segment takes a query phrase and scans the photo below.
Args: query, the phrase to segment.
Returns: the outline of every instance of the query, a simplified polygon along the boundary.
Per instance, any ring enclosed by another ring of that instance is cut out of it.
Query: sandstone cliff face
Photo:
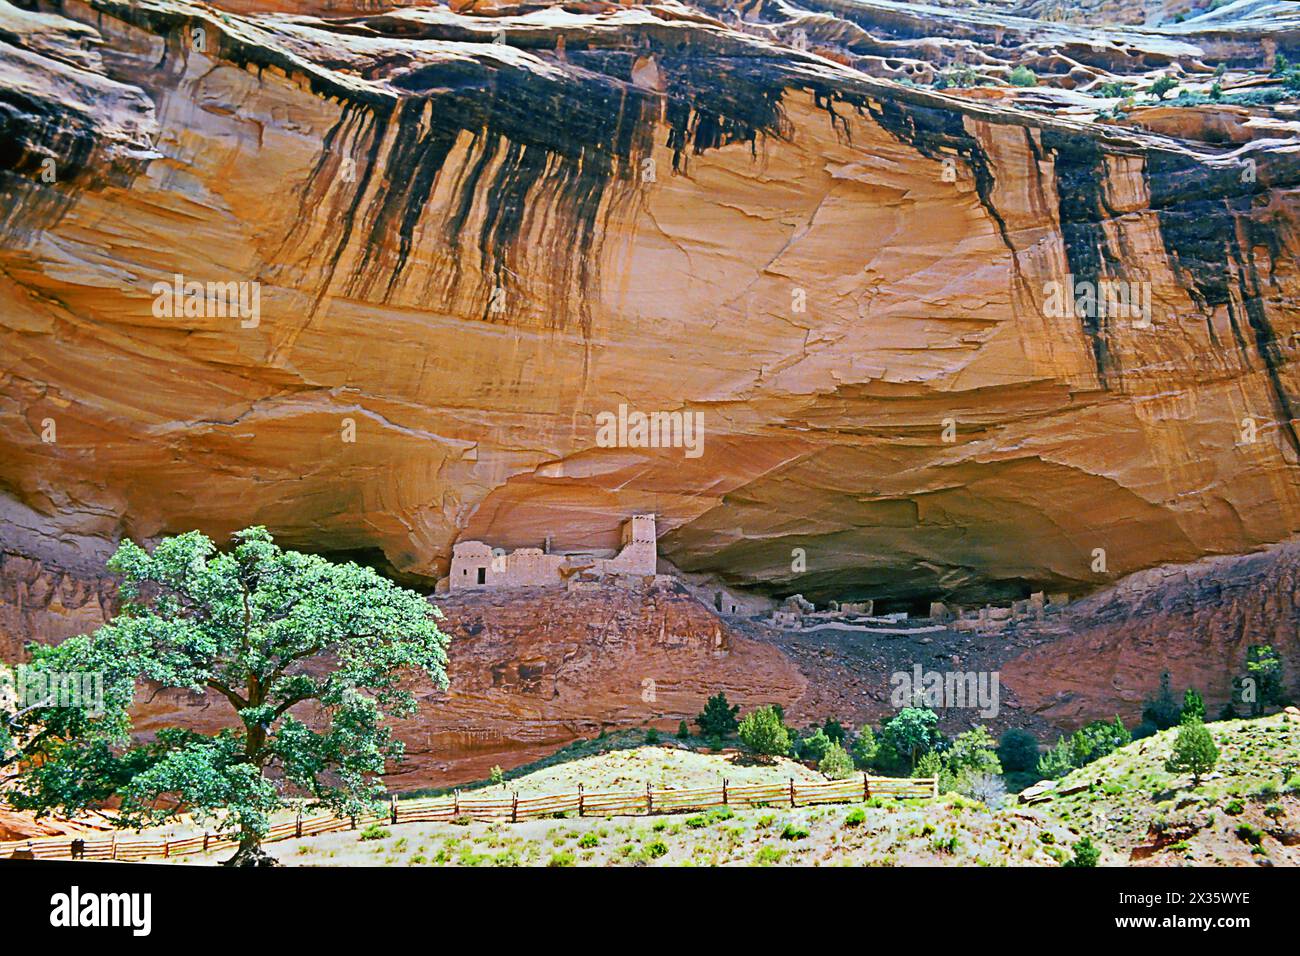
[[[871,77],[869,48],[987,57],[1032,46],[1030,19],[1000,36],[993,13],[950,8],[945,43],[917,37],[916,15],[884,4],[826,5],[844,64],[782,43],[788,25],[767,10],[653,5],[598,15],[544,10],[513,17],[461,16],[433,6],[333,19],[270,13],[221,13],[177,1],[63,3],[61,15],[2,8],[5,231],[0,248],[1,484],[41,519],[34,533],[48,546],[75,536],[107,541],[198,527],[217,536],[257,521],[291,545],[329,551],[379,550],[394,568],[436,579],[458,537],[514,545],[613,546],[618,519],[637,509],[660,514],[661,552],[682,568],[809,596],[1000,598],[1032,586],[1081,591],[1155,563],[1247,549],[1297,530],[1296,197],[1300,160],[1293,138],[1213,148],[1027,110],[982,91],[944,96]],[[598,447],[594,416],[619,407],[703,412],[705,451]],[[1264,29],[1243,27],[1226,36],[1132,32],[1119,44],[1131,69],[1256,57]],[[1123,319],[1048,316],[1045,284],[1069,277],[1150,283],[1151,328]],[[154,282],[259,282],[260,316],[155,316]],[[1039,68],[1099,74],[1121,65],[1055,26]],[[1257,441],[1242,441],[1244,418],[1257,423]]]
[[[693,720],[709,695],[724,687],[730,700],[747,708],[768,703],[790,704],[804,693],[807,681],[778,649],[736,635],[677,584],[661,584],[641,591],[612,588],[575,592],[529,588],[449,596],[438,603],[447,615],[443,625],[453,639],[448,690],[416,689],[422,711],[416,718],[395,724],[395,735],[407,744],[407,759],[388,780],[390,789],[405,790],[484,779],[495,765],[508,769],[549,754],[580,737],[593,737],[603,729],[646,724],[673,733],[681,720]],[[170,691],[137,695],[135,730],[142,734],[178,723],[208,732],[229,724],[234,717],[227,703],[215,696]]]

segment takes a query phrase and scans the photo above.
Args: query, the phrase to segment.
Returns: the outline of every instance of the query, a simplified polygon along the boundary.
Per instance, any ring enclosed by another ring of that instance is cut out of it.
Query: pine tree
[[[1166,762],[1166,769],[1172,773],[1190,772],[1193,776],[1193,787],[1199,786],[1201,776],[1212,770],[1217,763],[1218,751],[1208,730],[1201,721],[1188,721],[1182,725],[1178,731],[1170,756]]]
[[[737,716],[739,705],[729,705],[724,693],[721,692],[707,699],[704,710],[696,717],[696,723],[703,736],[725,738],[735,734],[738,728]]]

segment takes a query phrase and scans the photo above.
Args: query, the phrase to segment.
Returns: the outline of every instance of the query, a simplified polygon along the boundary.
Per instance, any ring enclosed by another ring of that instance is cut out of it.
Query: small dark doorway
[[[477,569],[477,583],[481,585],[486,583],[486,568],[481,567]]]

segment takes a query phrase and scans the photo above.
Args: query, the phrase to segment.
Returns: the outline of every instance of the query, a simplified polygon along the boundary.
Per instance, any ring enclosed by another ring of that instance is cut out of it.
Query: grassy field
[[[1055,789],[1062,794],[1038,806],[1058,821],[1105,842],[1126,857],[1170,864],[1226,865],[1259,863],[1300,864],[1300,720],[1299,716],[1280,714],[1260,719],[1207,723],[1220,755],[1217,767],[1194,788],[1189,775],[1176,775],[1164,768],[1178,729],[1170,729],[1131,744],[1065,777]]]
[[[734,784],[782,781],[792,777],[797,782],[824,782],[823,775],[792,759],[778,758],[769,766],[736,761],[739,751],[726,750],[719,754],[708,751],[702,741],[694,738],[684,741],[669,738],[656,745],[646,745],[644,731],[628,731],[576,742],[549,757],[508,771],[495,789],[500,792],[516,792],[522,797],[575,792],[581,783],[587,791],[612,790],[640,790],[646,787],[682,789],[719,786],[724,778]],[[491,791],[494,786],[486,781],[459,787],[462,792]],[[450,793],[450,789],[426,789],[404,796],[438,796]]]
[[[1066,826],[1019,807],[996,811],[952,794],[938,801],[874,798],[866,802],[806,807],[771,806],[656,816],[549,819],[514,824],[469,822],[379,826],[368,832],[348,831],[269,844],[267,849],[286,865],[493,866],[730,865],[1055,865],[1069,858],[1074,837]],[[681,788],[714,785],[724,777],[736,783],[794,779],[809,782],[823,779],[820,774],[788,759],[766,766],[733,762],[734,755],[681,749],[674,743],[646,746],[642,735],[626,735],[583,744],[513,775],[506,787],[523,795],[574,790],[579,782],[587,789],[641,789],[647,784]],[[174,860],[179,864],[214,863],[230,854],[226,852]]]

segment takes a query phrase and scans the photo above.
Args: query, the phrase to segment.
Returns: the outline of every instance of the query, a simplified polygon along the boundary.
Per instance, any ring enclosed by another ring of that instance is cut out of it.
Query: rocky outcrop
[[[1119,715],[1132,725],[1140,718],[1144,698],[1152,696],[1162,672],[1169,672],[1173,688],[1193,687],[1202,693],[1212,718],[1231,697],[1233,679],[1244,677],[1248,648],[1256,644],[1269,644],[1282,656],[1287,690],[1293,698],[1300,697],[1300,544],[1291,542],[1257,554],[1209,559],[1190,565],[1158,568],[1129,577],[1117,586],[1077,603],[1038,634],[1050,640],[1002,665],[1003,680],[1014,690],[1021,706],[1058,727],[1073,728],[1089,720]]]
[[[35,514],[41,547],[200,528],[218,538],[245,524],[266,523],[286,545],[336,553],[377,552],[397,570],[432,584],[460,538],[509,547],[612,548],[618,517],[657,512],[661,553],[683,569],[770,591],[824,598],[999,600],[1037,590],[1087,592],[1143,567],[1251,549],[1300,530],[1296,421],[1296,201],[1300,162],[1294,134],[1216,145],[1087,121],[1075,94],[1098,79],[1169,69],[1208,80],[1214,63],[1258,66],[1264,42],[1295,53],[1294,32],[1258,20],[1206,28],[1089,30],[1002,15],[998,4],[923,14],[891,2],[771,4],[447,8],[245,3],[227,12],[174,0],[73,2],[36,13],[0,3],[0,187],[6,196],[0,272],[0,488]],[[704,413],[704,453],[598,444],[594,417],[620,406]],[[1148,283],[1151,319],[1051,313],[1048,285],[1070,280]],[[968,63],[997,78],[1023,59],[1041,73],[1044,88],[938,92],[881,78]],[[245,313],[215,294],[164,304],[175,276],[203,283],[243,283]]]

